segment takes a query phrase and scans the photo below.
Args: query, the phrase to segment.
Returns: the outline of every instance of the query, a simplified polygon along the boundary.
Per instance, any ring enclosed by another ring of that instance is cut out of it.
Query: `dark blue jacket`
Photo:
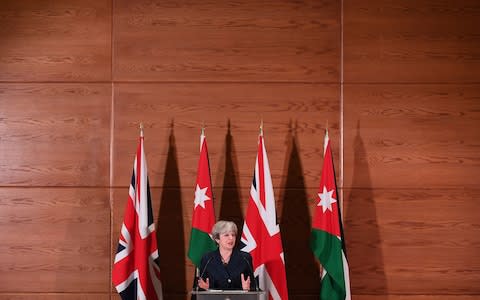
[[[243,272],[245,280],[249,275],[250,279],[250,290],[256,290],[256,284],[252,269],[253,267],[251,254],[237,250],[239,249],[234,249],[231,255],[229,262],[225,265],[223,264],[219,250],[218,249],[204,255],[201,261],[200,272],[201,272],[200,276],[205,280],[209,278],[209,289],[234,290],[242,290],[241,275]]]

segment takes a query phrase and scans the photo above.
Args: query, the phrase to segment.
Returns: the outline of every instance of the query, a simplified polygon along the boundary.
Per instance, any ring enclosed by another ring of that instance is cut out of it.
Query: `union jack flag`
[[[151,202],[150,190],[147,173],[147,165],[145,157],[143,142],[144,143],[143,130],[141,130],[140,138],[134,163],[133,172],[129,190],[129,197],[127,202],[117,251],[114,262],[112,273],[112,281],[117,291],[123,300],[162,300],[162,288],[160,279],[159,258]]]
[[[288,300],[288,294],[284,259],[284,255],[279,226],[276,220],[275,202],[269,165],[263,138],[263,132],[261,131],[259,137],[258,146],[258,150],[253,180],[250,192],[250,197],[242,233],[241,240],[244,246],[241,251],[249,252],[252,256],[253,262],[254,274],[259,280],[259,287],[263,290],[267,292],[268,299],[279,300]]]

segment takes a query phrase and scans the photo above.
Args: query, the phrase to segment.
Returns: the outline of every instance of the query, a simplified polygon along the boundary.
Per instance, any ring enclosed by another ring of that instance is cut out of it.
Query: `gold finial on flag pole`
[[[200,153],[202,150],[203,145],[205,138],[205,122],[203,119],[202,122],[201,132],[200,139]]]
[[[140,136],[143,137],[144,135],[144,127],[143,122],[140,122],[139,126],[140,128]]]
[[[261,118],[260,129],[260,135],[264,136],[263,135],[263,117]]]
[[[328,118],[326,121],[325,135],[324,142],[324,155],[325,157],[326,150],[328,143],[329,139],[328,132]]]

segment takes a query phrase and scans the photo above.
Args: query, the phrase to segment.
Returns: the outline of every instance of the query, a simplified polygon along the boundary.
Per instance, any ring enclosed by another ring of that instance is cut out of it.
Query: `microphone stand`
[[[199,285],[198,283],[199,281],[201,277],[203,281],[203,276],[206,271],[208,265],[211,261],[213,259],[213,255],[207,262],[204,267],[200,275],[197,280],[196,286],[196,290],[198,293]]]
[[[258,282],[257,284],[256,278],[254,273],[253,268],[248,260],[242,255],[241,256],[245,261],[246,262],[249,269],[251,273],[252,278],[254,282],[255,287],[255,291],[259,292]]]

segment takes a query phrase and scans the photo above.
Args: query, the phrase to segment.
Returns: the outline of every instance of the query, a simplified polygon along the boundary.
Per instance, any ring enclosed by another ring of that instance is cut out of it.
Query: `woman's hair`
[[[237,236],[237,227],[235,223],[230,221],[225,221],[221,220],[216,223],[215,224],[212,229],[212,238],[217,241],[220,237],[220,235],[229,232],[234,232]]]

